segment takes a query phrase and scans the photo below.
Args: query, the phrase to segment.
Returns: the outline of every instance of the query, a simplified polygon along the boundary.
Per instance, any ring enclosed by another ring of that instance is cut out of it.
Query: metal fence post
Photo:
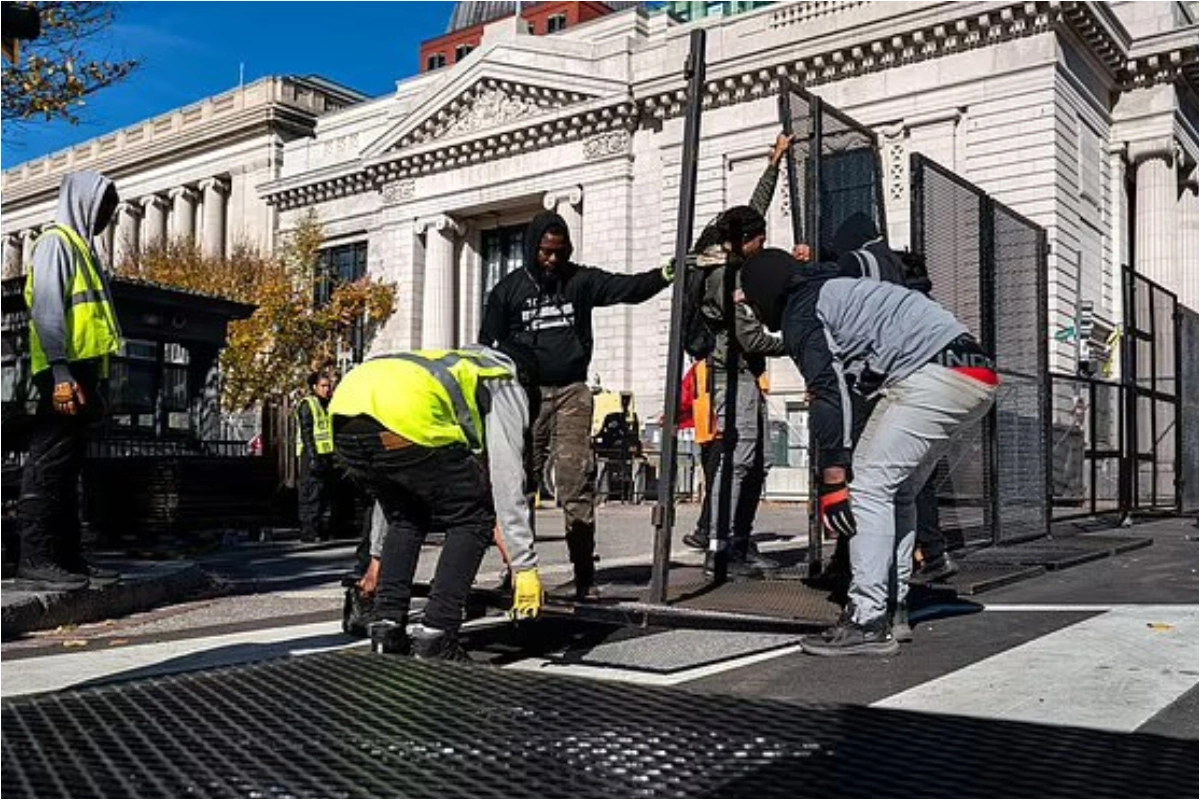
[[[658,491],[653,516],[655,534],[651,584],[651,601],[658,603],[666,603],[670,554],[674,518],[677,442],[677,423],[684,352],[681,333],[686,271],[685,261],[690,246],[695,210],[695,190],[698,167],[698,149],[705,77],[705,53],[706,31],[697,28],[690,34],[690,48],[685,74],[688,79],[688,102],[685,121],[680,188],[680,200],[674,253],[677,275],[673,284],[668,358],[664,396],[661,460]]]

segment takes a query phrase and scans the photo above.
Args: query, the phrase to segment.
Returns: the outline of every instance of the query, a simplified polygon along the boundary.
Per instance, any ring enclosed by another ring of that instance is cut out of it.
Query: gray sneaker
[[[801,645],[804,652],[816,656],[876,655],[881,656],[893,655],[899,651],[899,644],[891,634],[887,617],[884,616],[863,625],[849,621],[841,623],[825,633],[806,636],[801,639]]]
[[[913,641],[913,632],[909,620],[909,610],[906,602],[898,604],[892,613],[891,622],[891,630],[893,638],[898,642],[907,643]]]

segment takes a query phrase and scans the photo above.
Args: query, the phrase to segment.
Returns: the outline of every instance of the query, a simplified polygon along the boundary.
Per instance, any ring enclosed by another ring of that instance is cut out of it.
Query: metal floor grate
[[[1196,741],[854,707],[812,707],[541,675],[471,665],[429,664],[353,650],[4,701],[0,777],[6,796],[113,797],[443,797],[595,796],[600,797],[990,796],[1188,796],[1196,790],[1198,753]],[[933,751],[943,755],[936,769],[916,769]]]

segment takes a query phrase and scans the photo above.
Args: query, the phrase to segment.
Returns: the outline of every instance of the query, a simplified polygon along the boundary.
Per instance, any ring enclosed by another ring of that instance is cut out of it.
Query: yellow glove
[[[531,568],[516,573],[513,582],[513,604],[510,616],[513,620],[528,619],[536,618],[540,612],[545,596],[537,568]]]

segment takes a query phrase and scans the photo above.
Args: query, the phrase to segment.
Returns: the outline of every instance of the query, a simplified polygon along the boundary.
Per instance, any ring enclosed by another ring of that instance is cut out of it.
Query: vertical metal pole
[[[818,97],[812,97],[809,104],[810,120],[810,142],[807,150],[808,164],[804,189],[804,209],[808,232],[808,243],[814,260],[821,261],[821,208],[823,199],[821,193],[821,173],[823,149],[823,101]],[[808,571],[809,577],[816,577],[822,572],[823,561],[824,527],[818,500],[818,491],[823,477],[819,468],[819,451],[815,429],[810,425],[809,457],[810,461]]]
[[[1096,489],[1097,475],[1097,462],[1096,453],[1098,449],[1097,435],[1098,431],[1096,409],[1097,383],[1090,378],[1087,383],[1088,391],[1088,440],[1084,447],[1085,459],[1090,459],[1089,469],[1090,473],[1090,514],[1095,517],[1097,513],[1097,493]]]
[[[984,351],[995,359],[998,367],[1000,355],[997,351],[995,308],[995,207],[990,197],[980,191],[978,198],[977,210],[979,222],[979,265],[978,286],[980,310],[980,343]],[[984,486],[986,501],[985,522],[990,528],[991,545],[999,545],[1002,538],[1000,487],[1001,482],[997,407],[994,402],[983,421],[982,430],[985,473]]]
[[[1184,514],[1183,467],[1184,469],[1183,452],[1184,445],[1182,400],[1184,396],[1182,342],[1182,320],[1177,295],[1173,295],[1172,306],[1172,330],[1174,361],[1174,419],[1175,441],[1174,476],[1174,499],[1175,513],[1180,515]]]
[[[679,207],[674,255],[677,273],[672,289],[672,298],[668,358],[664,396],[661,461],[657,499],[653,514],[655,536],[650,598],[652,602],[665,603],[667,597],[669,562],[674,519],[674,502],[677,468],[677,421],[684,354],[681,333],[686,272],[685,261],[690,245],[694,220],[699,138],[705,76],[705,51],[706,31],[697,28],[690,34],[690,50],[685,70],[688,81],[688,103],[685,120]]]

